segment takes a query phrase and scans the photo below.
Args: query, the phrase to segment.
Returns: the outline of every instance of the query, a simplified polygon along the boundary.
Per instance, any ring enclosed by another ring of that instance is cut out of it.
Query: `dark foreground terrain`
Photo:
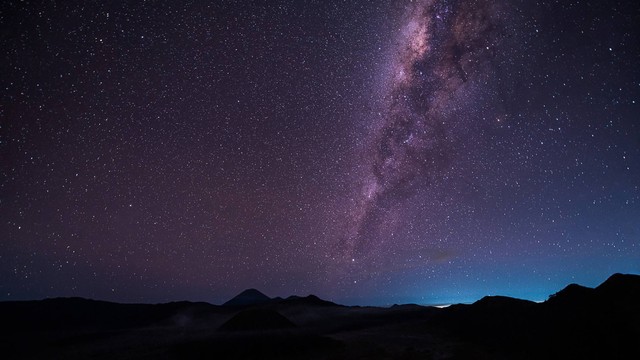
[[[0,341],[0,358],[5,359],[362,359],[640,359],[640,276],[616,274],[594,289],[571,284],[542,304],[505,297],[486,297],[471,305],[456,305],[443,309],[413,305],[394,306],[390,308],[344,307],[312,296],[270,299],[255,290],[248,290],[221,306],[204,303],[180,302],[154,305],[113,303],[75,298],[63,298],[34,301],[0,303],[2,326]]]

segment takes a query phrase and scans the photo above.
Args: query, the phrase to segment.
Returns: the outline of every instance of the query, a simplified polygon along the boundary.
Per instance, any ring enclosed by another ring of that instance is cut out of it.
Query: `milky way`
[[[374,250],[377,243],[390,234],[389,226],[393,227],[392,213],[394,208],[410,198],[420,189],[424,189],[450,165],[453,143],[447,134],[461,124],[451,124],[460,120],[447,117],[447,112],[457,104],[454,98],[467,82],[477,81],[490,65],[492,54],[500,37],[500,11],[492,1],[427,1],[413,2],[406,10],[393,58],[390,62],[390,79],[385,83],[383,111],[379,126],[374,127],[373,141],[367,155],[371,162],[370,169],[364,180],[358,206],[353,212],[352,223],[341,248],[347,259],[365,256]]]

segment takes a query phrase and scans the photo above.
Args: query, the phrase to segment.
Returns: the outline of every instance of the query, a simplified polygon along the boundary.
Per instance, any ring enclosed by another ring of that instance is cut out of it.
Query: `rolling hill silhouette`
[[[640,348],[636,344],[640,336],[640,276],[615,274],[594,289],[571,284],[540,303],[500,296],[485,297],[471,305],[454,305],[444,309],[414,305],[399,305],[388,308],[341,306],[312,295],[306,297],[270,298],[254,289],[247,290],[220,306],[205,303],[177,302],[165,304],[122,304],[78,298],[60,298],[37,301],[0,302],[1,335],[0,340],[0,357],[8,359],[28,359],[57,358],[61,359],[108,358],[146,359],[150,358],[179,359],[231,358],[236,359],[294,359],[303,358],[326,359],[541,359],[640,359]]]

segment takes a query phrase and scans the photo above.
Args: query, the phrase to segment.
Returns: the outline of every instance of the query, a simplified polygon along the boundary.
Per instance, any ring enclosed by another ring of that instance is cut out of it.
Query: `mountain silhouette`
[[[223,306],[234,307],[240,307],[257,305],[267,303],[273,300],[267,296],[259,291],[255,289],[247,289],[242,292],[223,304]]]
[[[636,300],[640,299],[640,276],[625,274],[619,274],[617,273],[608,278],[607,280],[595,288],[596,294],[604,300],[616,300],[633,302]]]
[[[543,304],[505,297],[486,297],[470,305],[455,305],[433,317],[433,322],[440,328],[446,329],[467,344],[467,349],[484,352],[491,348],[487,356],[527,359],[544,358],[565,359],[582,358],[586,359],[603,358],[630,358],[626,354],[636,354],[640,359],[640,350],[631,346],[640,336],[640,291],[640,276],[615,274],[598,287],[590,288],[575,284],[571,284],[551,296]]]
[[[636,345],[640,335],[640,275],[614,274],[594,289],[572,283],[540,303],[501,296],[487,296],[471,304],[440,308],[415,305],[398,305],[387,308],[338,305],[311,295],[305,297],[271,298],[254,289],[244,291],[220,307],[206,303],[178,302],[163,304],[123,304],[79,298],[60,298],[31,301],[0,302],[0,357],[5,358],[36,359],[53,357],[63,359],[108,358],[146,359],[150,357],[168,359],[205,359],[209,358],[260,359],[396,359],[633,359],[640,358],[640,348]]]
[[[288,298],[280,300],[279,303],[286,305],[314,306],[341,306],[332,302],[321,299],[314,295],[309,295],[305,297],[295,296],[289,296]]]
[[[153,305],[145,304],[124,304],[73,297],[71,298],[56,298],[34,301],[0,302],[0,314],[5,330],[9,329],[23,331],[41,330],[94,329],[100,330],[113,329],[123,329],[154,325],[172,321],[173,318],[187,315],[192,317],[203,318],[218,313],[217,306],[201,302],[197,303],[184,301]]]

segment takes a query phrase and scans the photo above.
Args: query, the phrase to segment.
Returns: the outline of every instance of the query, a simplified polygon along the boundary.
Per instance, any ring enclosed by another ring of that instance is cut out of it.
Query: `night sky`
[[[72,296],[126,302],[201,300],[219,304],[246,288],[258,288],[269,296],[314,295],[345,304],[442,303],[471,302],[485,295],[505,295],[541,301],[571,282],[594,287],[615,272],[640,273],[640,5],[637,1],[423,0],[407,1],[233,1],[96,1],[2,1],[0,14],[0,301]]]

